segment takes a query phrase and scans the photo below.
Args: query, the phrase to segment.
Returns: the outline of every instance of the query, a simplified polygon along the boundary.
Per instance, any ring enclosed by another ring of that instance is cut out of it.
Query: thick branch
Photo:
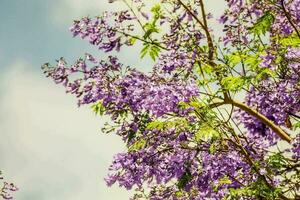
[[[292,139],[291,138],[288,134],[273,122],[263,115],[257,111],[242,103],[231,99],[226,99],[222,102],[216,103],[210,105],[209,107],[211,108],[215,108],[227,104],[235,106],[239,108],[247,113],[252,116],[259,120],[270,128],[282,139],[290,143]]]
[[[269,127],[282,139],[290,143],[292,139],[291,139],[289,135],[278,126],[272,121],[268,119],[268,118],[261,114],[257,111],[242,103],[234,101],[235,100],[228,100],[228,103],[233,105],[239,108],[244,111],[260,120],[262,122]]]

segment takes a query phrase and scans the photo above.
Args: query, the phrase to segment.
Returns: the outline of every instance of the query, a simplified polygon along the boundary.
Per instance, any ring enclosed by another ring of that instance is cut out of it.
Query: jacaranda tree
[[[116,12],[106,12],[93,18],[87,17],[75,21],[70,30],[74,37],[80,37],[108,54],[107,58],[100,61],[88,53],[69,66],[62,57],[55,65],[48,64],[42,65],[46,75],[66,87],[66,91],[75,95],[78,99],[78,105],[90,105],[97,114],[111,116],[111,122],[103,128],[103,132],[116,134],[120,136],[128,148],[115,156],[106,180],[108,186],[117,184],[129,190],[133,189],[135,193],[132,199],[171,200],[232,199],[300,199],[300,135],[300,0],[226,0],[227,7],[223,14],[215,18],[204,8],[207,1],[201,0],[109,0],[110,4],[123,2],[127,8]],[[147,73],[121,63],[118,58],[111,55],[125,49],[128,53],[128,48],[140,48],[140,59],[148,56],[155,61],[151,71]],[[222,34],[213,30],[210,24],[216,18],[223,27]]]

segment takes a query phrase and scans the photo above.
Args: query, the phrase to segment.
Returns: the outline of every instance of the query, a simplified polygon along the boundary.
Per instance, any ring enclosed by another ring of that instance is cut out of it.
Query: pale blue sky
[[[54,84],[51,80],[45,78],[40,69],[41,63],[52,62],[63,55],[70,63],[87,52],[103,58],[104,55],[86,42],[71,36],[68,29],[74,19],[78,19],[88,14],[93,16],[110,9],[111,4],[106,4],[107,0],[0,0],[0,67],[1,71],[0,78],[0,168],[8,180],[16,183],[21,190],[15,194],[16,200],[107,200],[127,200],[130,193],[117,187],[107,188],[103,180],[107,172],[108,167],[114,154],[123,150],[123,145],[117,136],[100,134],[100,129],[105,120],[94,116],[88,108],[77,109],[75,98],[65,93],[63,88]],[[138,53],[138,48],[130,51],[124,51],[120,56],[125,63],[137,66],[141,69],[149,68],[151,62],[147,60],[142,61],[135,58]],[[219,0],[207,0],[209,7],[214,9],[215,13],[219,13],[223,8],[224,2]]]

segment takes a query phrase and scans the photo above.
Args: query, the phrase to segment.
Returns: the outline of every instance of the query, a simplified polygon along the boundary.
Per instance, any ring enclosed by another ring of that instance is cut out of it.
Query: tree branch
[[[292,140],[291,137],[283,130],[277,125],[266,117],[257,111],[244,104],[240,102],[238,102],[232,99],[226,99],[222,102],[219,102],[209,105],[210,108],[215,108],[224,105],[232,105],[239,108],[247,113],[252,116],[259,120],[270,128],[282,139],[288,142],[289,144]]]
[[[294,29],[295,30],[298,37],[300,38],[300,34],[296,26],[293,22],[289,13],[286,8],[284,4],[284,0],[281,0],[280,3],[284,13],[288,21]]]
[[[233,104],[232,105],[237,107],[244,111],[260,120],[262,122],[269,127],[282,139],[290,143],[292,139],[291,138],[287,133],[278,126],[272,121],[268,119],[268,118],[261,114],[257,111],[242,103],[235,101],[231,99],[229,100],[227,100],[229,104]]]
[[[171,50],[163,46],[158,43],[151,40],[150,42],[144,39],[134,35],[132,35],[128,33],[115,29],[114,31],[118,33],[123,34],[124,36],[133,38],[148,44],[154,45],[164,50]]]
[[[213,41],[209,32],[207,24],[206,15],[203,2],[202,0],[200,1],[201,5],[201,10],[203,21],[203,22],[199,19],[191,9],[180,0],[178,0],[178,1],[192,17],[199,23],[201,27],[204,31],[206,36],[209,49],[209,64],[213,66],[215,66],[215,63],[213,62],[214,56],[214,48]]]
[[[205,11],[203,0],[200,0],[201,8],[202,17],[204,25],[204,30],[206,35],[209,48],[209,60],[212,62],[214,58],[214,47],[212,38],[209,32],[209,30],[206,17],[207,17]]]

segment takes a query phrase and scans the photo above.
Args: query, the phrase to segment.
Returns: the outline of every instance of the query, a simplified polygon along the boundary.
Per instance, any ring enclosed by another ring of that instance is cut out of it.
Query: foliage
[[[259,18],[249,30],[251,30],[249,31],[258,35],[265,34],[266,34],[267,30],[268,32],[274,22],[275,18],[271,12],[269,11],[267,11],[264,15]]]
[[[151,72],[145,73],[133,67],[125,67],[117,57],[109,55],[106,59],[99,61],[89,54],[70,65],[62,58],[53,66],[49,64],[42,65],[44,72],[56,82],[65,86],[67,91],[77,96],[79,105],[92,105],[92,110],[99,115],[109,115],[112,121],[103,128],[103,132],[118,134],[126,145],[127,151],[116,155],[106,179],[108,187],[116,183],[129,190],[134,189],[136,193],[131,199],[172,199],[177,200],[192,199],[299,199],[299,180],[300,138],[299,133],[300,113],[300,14],[300,1],[266,0],[259,1],[235,0],[226,0],[228,6],[218,21],[224,27],[222,36],[218,38],[210,25],[214,19],[205,8],[206,1],[200,0],[166,0],[154,1],[128,0],[114,1],[110,3],[125,3],[126,9],[115,12],[107,12],[94,18],[86,17],[76,21],[71,28],[74,37],[78,36],[96,46],[102,51],[115,53],[130,48],[140,48],[140,58],[148,56],[155,62]]]

